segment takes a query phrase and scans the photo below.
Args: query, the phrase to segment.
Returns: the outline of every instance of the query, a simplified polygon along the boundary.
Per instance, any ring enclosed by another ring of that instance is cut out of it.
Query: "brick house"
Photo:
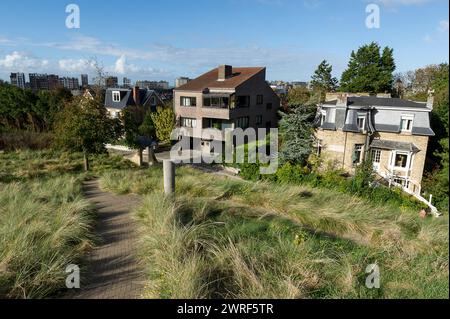
[[[350,173],[354,173],[357,166],[366,158],[371,158],[376,175],[392,184],[400,186],[407,192],[420,195],[420,188],[427,150],[428,140],[434,133],[430,126],[430,115],[433,105],[433,98],[431,94],[425,103],[383,96],[353,96],[343,93],[334,95],[334,99],[328,95],[326,101],[319,106],[316,121],[317,154],[327,162]]]
[[[140,89],[139,87],[135,87],[131,89],[125,88],[110,88],[106,89],[105,96],[105,106],[109,113],[112,118],[117,118],[120,113],[126,106],[137,105],[141,105],[147,108],[152,111],[155,111],[157,106],[165,106],[162,100],[156,91],[147,89]]]
[[[267,83],[265,78],[267,70],[263,67],[234,67],[227,65],[222,65],[174,89],[174,111],[176,115],[177,125],[188,130],[191,137],[191,148],[209,152],[211,139],[202,138],[202,129],[209,128],[216,128],[222,130],[226,128],[273,128],[277,126],[277,114],[280,104],[280,100]]]

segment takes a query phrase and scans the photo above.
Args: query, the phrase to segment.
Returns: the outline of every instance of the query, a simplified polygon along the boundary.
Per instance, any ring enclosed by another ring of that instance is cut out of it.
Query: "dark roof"
[[[355,132],[357,133],[361,131],[357,126],[356,124],[345,124],[342,129],[343,131],[350,132]]]
[[[388,140],[374,139],[370,145],[370,147],[375,148],[394,150],[407,151],[416,153],[420,150],[412,143],[393,141]]]
[[[380,124],[375,123],[375,130],[378,131],[384,132],[399,133],[400,131],[400,126],[398,125]]]
[[[122,109],[130,105],[135,105],[135,102],[133,98],[132,89],[108,88],[105,94],[105,107],[108,107],[118,109]],[[146,103],[154,93],[161,102],[162,102],[155,90],[143,89],[139,89],[139,97],[141,104],[146,104]],[[112,91],[119,91],[121,98],[119,102],[114,102],[112,99]]]
[[[414,135],[434,136],[435,134],[431,128],[425,127],[413,127],[411,133]]]
[[[263,67],[232,67],[232,75],[226,79],[222,81],[218,81],[218,67],[202,75],[175,89],[175,91],[194,91],[203,92],[206,88],[212,89],[216,88],[229,89],[233,89],[252,77],[266,68]]]
[[[336,130],[336,127],[334,123],[332,123],[326,122],[322,124],[321,127],[322,129],[329,130]]]
[[[419,108],[426,109],[427,107],[425,103],[416,102],[408,100],[397,98],[386,98],[371,96],[363,96],[359,97],[347,97],[347,105],[362,106],[362,107],[375,106],[400,107],[407,108],[405,107],[412,108]],[[325,101],[323,105],[337,105],[337,100]]]

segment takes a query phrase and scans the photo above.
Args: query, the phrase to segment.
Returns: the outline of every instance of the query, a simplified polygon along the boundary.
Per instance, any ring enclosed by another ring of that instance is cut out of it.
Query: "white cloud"
[[[376,1],[387,7],[403,6],[420,5],[433,1],[431,0],[380,0]]]
[[[77,73],[86,72],[90,71],[94,69],[93,62],[93,61],[86,59],[62,59],[58,61],[58,65],[60,70],[66,72]]]
[[[432,43],[436,41],[441,41],[446,39],[448,40],[449,25],[449,21],[447,20],[441,20],[436,28],[433,35],[428,34],[424,36],[423,40],[427,43]]]
[[[444,33],[449,31],[449,21],[447,20],[443,20],[439,22],[438,31]]]
[[[126,71],[126,57],[127,56],[123,55],[115,62],[115,72],[120,74],[124,74]]]
[[[3,59],[0,59],[0,66],[8,70],[25,72],[24,71],[30,72],[31,70],[38,71],[49,66],[49,60],[37,58],[33,56],[23,52],[14,51],[12,53],[5,55]]]

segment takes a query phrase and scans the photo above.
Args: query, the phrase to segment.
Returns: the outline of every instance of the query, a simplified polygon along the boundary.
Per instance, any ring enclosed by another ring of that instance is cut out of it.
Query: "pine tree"
[[[332,66],[324,59],[319,65],[313,75],[311,79],[311,84],[313,91],[318,92],[324,97],[326,92],[332,92],[336,90],[337,86],[337,79],[332,76]]]
[[[386,47],[383,50],[382,54],[380,54],[381,47],[373,41],[371,44],[365,45],[359,48],[357,52],[352,51],[347,69],[342,74],[340,86],[341,91],[354,92],[383,93],[392,91],[393,79],[393,73],[395,69],[395,64],[393,56],[393,49]]]
[[[279,125],[282,142],[280,150],[280,161],[294,163],[304,165],[312,150],[314,138],[311,118],[314,114],[310,109],[300,106],[294,108],[291,113],[284,113],[280,112],[281,118]]]

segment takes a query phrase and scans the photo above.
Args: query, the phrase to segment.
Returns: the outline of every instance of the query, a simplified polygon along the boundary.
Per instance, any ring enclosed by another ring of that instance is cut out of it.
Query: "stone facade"
[[[401,185],[405,191],[419,195],[423,173],[429,137],[435,135],[430,126],[429,115],[432,109],[433,99],[430,94],[427,102],[423,103],[393,98],[384,95],[376,97],[359,94],[351,95],[340,93],[327,95],[327,99],[318,109],[316,137],[318,141],[317,151],[321,158],[323,165],[337,169],[341,169],[353,175],[357,167],[364,159],[371,158],[376,175],[392,183]]]

